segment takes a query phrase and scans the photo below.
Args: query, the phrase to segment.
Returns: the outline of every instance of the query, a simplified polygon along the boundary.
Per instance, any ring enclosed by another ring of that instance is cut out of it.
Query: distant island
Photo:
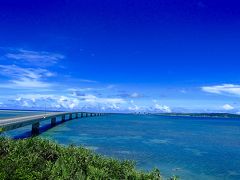
[[[182,116],[187,117],[185,116],[190,117],[204,117],[219,118],[240,118],[240,115],[227,113],[158,113],[155,115],[170,116]]]

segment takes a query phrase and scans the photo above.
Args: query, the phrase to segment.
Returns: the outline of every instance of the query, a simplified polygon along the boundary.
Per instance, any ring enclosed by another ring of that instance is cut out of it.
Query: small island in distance
[[[180,116],[189,117],[187,116],[192,117],[202,117],[217,118],[240,118],[240,115],[236,114],[224,113],[157,113],[157,115],[168,116]]]
[[[145,113],[143,113],[139,112],[134,114],[138,114],[152,115],[169,116],[176,116],[193,117],[200,117],[217,118],[240,118],[240,115],[239,114],[223,113],[149,113],[143,112]]]

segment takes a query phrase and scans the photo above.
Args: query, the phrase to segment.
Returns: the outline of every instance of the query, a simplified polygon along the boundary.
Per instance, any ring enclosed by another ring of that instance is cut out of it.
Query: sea
[[[60,123],[60,119],[57,119],[59,123],[54,127],[50,129],[50,121],[47,120],[41,124],[41,132],[39,137],[48,139],[64,145],[71,145],[82,146],[102,155],[115,158],[122,160],[133,160],[136,164],[137,169],[144,171],[149,171],[154,168],[158,168],[165,179],[175,175],[179,176],[182,180],[236,180],[240,179],[240,119],[234,118],[185,117],[177,116],[144,115],[124,114],[110,114],[98,117],[91,117],[75,119],[64,123]],[[17,139],[22,138],[28,138],[31,134],[31,126],[28,126],[3,133],[2,135]],[[42,113],[44,112],[20,111],[0,111],[0,120],[9,117],[14,117]]]

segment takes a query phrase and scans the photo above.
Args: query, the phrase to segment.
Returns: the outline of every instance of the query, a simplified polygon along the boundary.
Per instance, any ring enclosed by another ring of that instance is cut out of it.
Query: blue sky
[[[53,1],[37,0],[33,2],[29,0],[1,0],[0,6],[0,108],[42,109],[46,106],[50,110],[81,110],[127,112],[138,111],[163,112],[227,112],[236,113],[240,112],[240,82],[239,78],[240,52],[239,48],[240,36],[240,13],[239,8],[240,2],[236,1],[214,0],[210,1],[204,0],[122,0],[115,1],[109,0],[69,1],[71,0]]]

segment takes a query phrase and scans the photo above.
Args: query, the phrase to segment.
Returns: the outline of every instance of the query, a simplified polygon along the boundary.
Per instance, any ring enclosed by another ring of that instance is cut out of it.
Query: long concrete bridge
[[[71,120],[79,118],[87,117],[100,116],[104,115],[103,113],[99,113],[81,112],[51,112],[51,113],[35,115],[26,116],[13,118],[4,119],[0,120],[0,133],[2,132],[11,130],[19,128],[25,126],[32,125],[32,134],[34,135],[39,134],[40,123],[43,121],[49,120],[51,121],[51,125],[52,127],[56,125],[57,121],[57,118],[60,117],[62,123],[68,120]]]

